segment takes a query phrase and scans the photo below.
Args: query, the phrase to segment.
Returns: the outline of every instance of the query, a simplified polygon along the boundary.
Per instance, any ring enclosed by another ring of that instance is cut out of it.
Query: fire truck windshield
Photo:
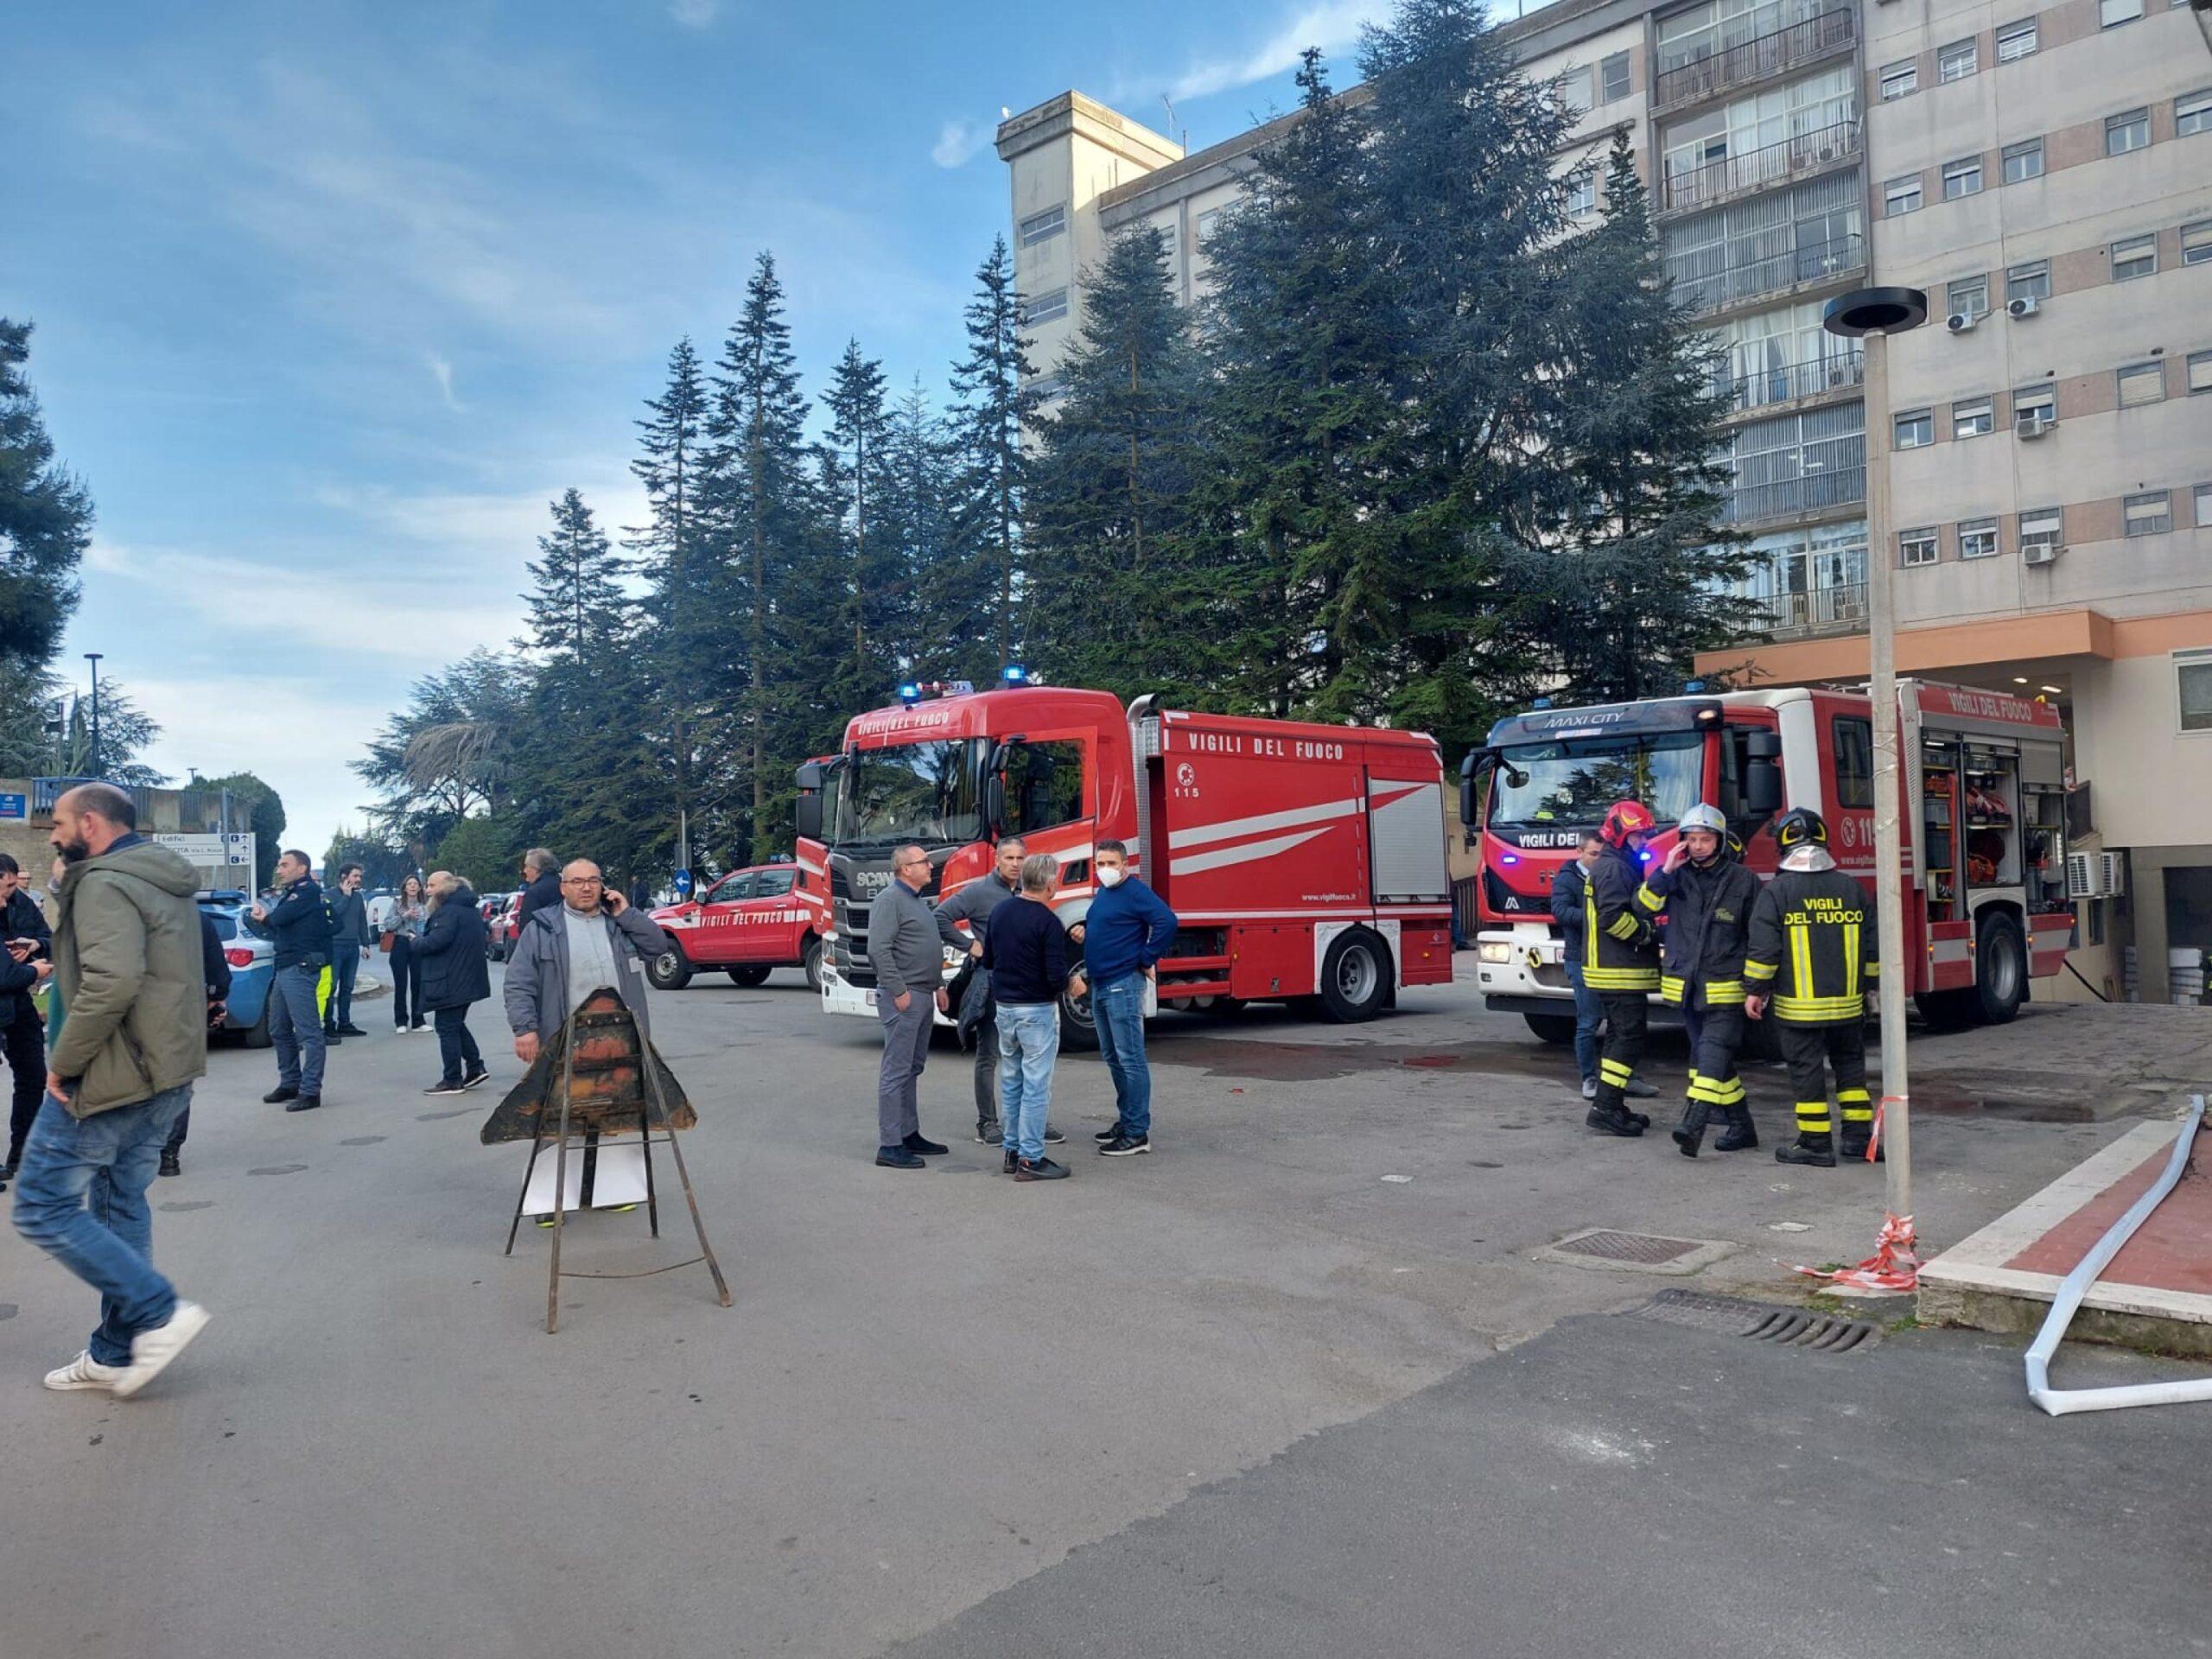
[[[983,739],[921,742],[853,751],[842,772],[833,812],[824,811],[838,841],[865,844],[888,844],[906,842],[940,846],[973,842],[983,835],[977,787]]]
[[[1676,822],[1700,797],[1704,734],[1690,731],[1557,741],[1505,747],[1492,777],[1487,821],[1503,829],[1531,826],[1560,829],[1597,825],[1611,803],[1625,798],[1641,800],[1661,824]]]

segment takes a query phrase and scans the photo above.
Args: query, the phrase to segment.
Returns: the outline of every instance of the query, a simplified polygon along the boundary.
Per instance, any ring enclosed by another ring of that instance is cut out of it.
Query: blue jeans
[[[1043,1137],[1047,1123],[1052,1075],[1059,1039],[1057,1004],[1000,1004],[995,1012],[998,1029],[1000,1108],[1004,1147],[1034,1165],[1046,1155]]]
[[[50,1254],[101,1294],[101,1320],[86,1344],[92,1359],[107,1366],[126,1365],[136,1334],[166,1324],[176,1306],[175,1291],[151,1264],[152,1222],[145,1195],[172,1128],[189,1106],[194,1088],[188,1083],[141,1103],[77,1119],[59,1102],[45,1098],[27,1142],[17,1179],[14,1222],[21,1236]]]
[[[269,994],[269,1029],[279,1070],[279,1084],[297,1090],[305,1096],[321,1096],[327,1050],[318,1006],[319,967],[297,964],[274,970]]]
[[[327,1014],[327,1026],[335,1028],[352,1024],[352,1005],[360,961],[359,944],[340,941],[334,947],[332,964],[334,977],[333,992]]]
[[[1566,972],[1573,988],[1576,1020],[1573,1050],[1580,1075],[1585,1083],[1597,1078],[1599,1046],[1599,1031],[1605,1017],[1601,996],[1585,984],[1581,965],[1571,963],[1566,964]]]
[[[1092,988],[1091,1007],[1101,1052],[1115,1083],[1120,1128],[1129,1136],[1148,1135],[1151,1111],[1151,1083],[1145,1050],[1143,1012],[1147,980],[1138,971]]]

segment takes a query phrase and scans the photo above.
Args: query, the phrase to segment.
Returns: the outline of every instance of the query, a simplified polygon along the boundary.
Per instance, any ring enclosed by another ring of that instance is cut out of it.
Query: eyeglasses
[[[573,885],[579,886],[601,886],[604,885],[602,877],[588,877],[587,878],[562,878],[561,885],[564,886]]]

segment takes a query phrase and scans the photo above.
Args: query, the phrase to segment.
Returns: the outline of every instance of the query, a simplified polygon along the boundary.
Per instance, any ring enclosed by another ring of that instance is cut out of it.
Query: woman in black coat
[[[467,1022],[468,1007],[490,996],[487,930],[475,895],[467,884],[447,871],[433,873],[428,884],[433,908],[413,951],[419,965],[420,1006],[430,1010],[441,1051],[443,1074],[439,1083],[424,1091],[429,1095],[456,1094],[475,1087],[489,1076]]]

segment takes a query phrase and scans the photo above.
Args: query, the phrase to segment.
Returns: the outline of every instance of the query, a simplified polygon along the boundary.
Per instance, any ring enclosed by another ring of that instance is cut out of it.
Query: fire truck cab
[[[875,979],[867,947],[870,905],[889,883],[894,849],[917,842],[931,853],[930,897],[947,895],[991,871],[998,841],[1011,835],[1060,863],[1059,915],[1071,927],[1086,914],[1094,892],[1091,857],[1101,838],[1124,842],[1131,865],[1179,914],[1179,932],[1155,975],[1158,1002],[1203,1007],[1306,999],[1335,1020],[1363,1020],[1390,1006],[1401,985],[1448,982],[1452,971],[1441,760],[1426,734],[1180,712],[1144,699],[1126,709],[1109,692],[1019,683],[978,692],[958,683],[944,688],[906,687],[901,703],[855,717],[840,755],[799,769],[798,861],[829,919],[820,977],[826,1011],[872,1014]],[[1095,1040],[1086,998],[1063,1003],[1064,1040],[1081,1046]],[[944,958],[949,980],[967,952],[951,945]]]
[[[1755,874],[1771,877],[1778,855],[1765,827],[1785,807],[1808,807],[1824,815],[1839,867],[1872,884],[1874,863],[1872,707],[1864,693],[1815,688],[1726,692],[1572,709],[1538,709],[1503,720],[1462,765],[1463,817],[1479,830],[1478,974],[1491,1009],[1522,1013],[1538,1036],[1561,1044],[1573,1037],[1573,994],[1549,907],[1552,881],[1613,800],[1634,797],[1649,806],[1660,827],[1643,856],[1656,865],[1673,843],[1673,824],[1700,799],[1720,808]],[[1981,690],[1907,679],[1898,681],[1906,986],[1931,1024],[2010,1021],[2037,978],[2057,973],[2070,942],[2073,917],[2065,880],[2063,733],[2057,711],[2049,704]]]

